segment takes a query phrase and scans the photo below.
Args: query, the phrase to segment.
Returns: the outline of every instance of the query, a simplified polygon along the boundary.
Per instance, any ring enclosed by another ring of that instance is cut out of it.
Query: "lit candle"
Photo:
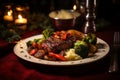
[[[73,7],[74,12],[75,10],[76,12],[77,7],[75,4]]]
[[[4,15],[4,20],[9,21],[13,21],[12,9],[11,11],[10,9],[10,12],[9,10],[5,16]]]
[[[75,19],[76,21],[75,12],[76,11],[77,7],[75,4],[73,7],[73,19],[74,17],[73,23],[75,26]]]
[[[77,8],[77,6],[75,4],[73,7],[73,15],[75,18],[75,12]]]
[[[26,24],[27,23],[27,19],[22,17],[21,15],[18,15],[18,19],[15,20],[15,23],[18,24]]]

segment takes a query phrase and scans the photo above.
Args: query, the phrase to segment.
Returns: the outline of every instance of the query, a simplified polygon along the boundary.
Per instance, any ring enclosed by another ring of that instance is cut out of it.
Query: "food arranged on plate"
[[[42,32],[42,36],[43,37],[32,40],[28,40],[30,41],[26,42],[28,48],[27,49],[28,53],[33,56],[39,59],[54,61],[71,61],[83,59],[89,57],[94,56],[94,54],[97,50],[96,43],[96,39],[97,41],[95,34],[89,33],[86,35],[79,31],[71,29],[72,30],[68,30],[64,31],[65,30],[53,32],[52,30],[47,29]]]

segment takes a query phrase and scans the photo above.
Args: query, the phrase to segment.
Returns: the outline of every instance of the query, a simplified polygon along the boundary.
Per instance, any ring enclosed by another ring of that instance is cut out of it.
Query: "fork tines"
[[[114,38],[113,45],[114,52],[112,52],[110,64],[109,71],[109,73],[115,73],[119,71],[118,58],[118,51],[120,47],[120,33],[119,32],[115,32],[114,34]]]
[[[113,45],[116,46],[120,44],[120,33],[119,32],[115,32],[114,35],[114,41]]]

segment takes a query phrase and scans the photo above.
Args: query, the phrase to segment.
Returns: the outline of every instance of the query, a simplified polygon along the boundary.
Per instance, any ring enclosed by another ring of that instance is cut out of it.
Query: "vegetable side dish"
[[[71,28],[71,30],[63,31],[58,31],[54,32],[50,30],[47,29],[42,32],[42,38],[31,40],[33,41],[29,41],[26,43],[28,48],[28,53],[33,56],[40,59],[56,61],[65,61],[78,60],[86,58],[95,55],[93,54],[97,51],[96,44],[96,38],[95,34],[89,33],[86,35],[83,34],[83,33],[76,30],[72,30]]]

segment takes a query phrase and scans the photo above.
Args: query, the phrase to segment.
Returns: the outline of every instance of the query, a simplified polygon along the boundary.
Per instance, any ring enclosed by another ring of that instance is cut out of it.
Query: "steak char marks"
[[[56,36],[56,34],[55,34],[49,37],[48,39],[45,40],[44,42],[41,44],[41,48],[44,49],[45,52],[47,53],[52,51],[52,52],[59,53],[60,51],[65,50],[70,48],[73,47],[73,43],[75,42],[75,37],[69,34],[67,32],[63,34],[61,32],[60,35],[57,35],[58,37],[55,37]],[[61,39],[60,37],[66,35],[66,38],[65,39]],[[67,35],[66,34],[67,34]]]

